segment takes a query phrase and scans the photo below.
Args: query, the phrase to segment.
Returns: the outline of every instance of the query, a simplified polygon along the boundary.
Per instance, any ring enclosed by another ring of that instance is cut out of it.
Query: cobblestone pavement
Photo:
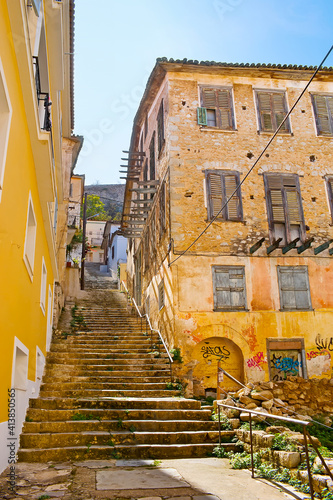
[[[249,471],[231,470],[227,459],[208,458],[204,459],[184,459],[159,461],[147,460],[90,460],[87,456],[87,461],[70,463],[15,463],[15,492],[10,491],[8,480],[9,469],[3,472],[0,478],[0,498],[15,500],[40,500],[58,498],[65,500],[123,500],[127,499],[136,500],[271,500],[285,500],[295,498],[310,498],[301,494],[290,496],[276,487],[260,479],[252,479]]]
[[[117,279],[111,278],[110,273],[100,271],[100,263],[93,263],[85,262],[85,288],[86,290],[93,289],[118,289],[118,283]]]

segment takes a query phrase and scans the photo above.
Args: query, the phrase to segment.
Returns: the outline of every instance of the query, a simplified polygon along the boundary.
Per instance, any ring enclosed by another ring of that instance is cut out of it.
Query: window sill
[[[226,133],[237,133],[238,131],[238,129],[231,129],[233,130],[226,129],[222,129],[215,127],[213,127],[199,126],[201,132],[209,132]]]
[[[215,222],[226,223],[240,223],[244,225],[246,225],[246,221],[244,220],[238,220],[222,219],[218,218],[214,220],[214,224]],[[204,222],[207,223],[211,222],[214,219],[212,218],[210,219],[205,219]]]
[[[249,312],[249,309],[245,308],[215,308],[214,307],[213,312]]]
[[[317,139],[318,138],[331,139],[333,138],[333,134],[328,135],[316,134]]]
[[[316,311],[312,308],[308,309],[294,309],[282,308],[284,309],[279,309],[280,312],[311,312]]]
[[[268,136],[273,136],[275,133],[275,131],[269,132],[271,131],[265,131],[257,130],[257,134],[259,135]],[[294,136],[293,132],[280,132],[276,135],[281,136],[285,136],[292,137]]]

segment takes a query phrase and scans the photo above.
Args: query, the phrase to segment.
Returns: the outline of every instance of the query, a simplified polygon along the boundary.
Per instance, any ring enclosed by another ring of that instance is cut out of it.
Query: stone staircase
[[[141,330],[141,323],[127,311],[125,296],[116,290],[101,290],[88,292],[93,299],[81,301],[77,310],[84,318],[84,327],[72,334],[58,332],[53,339],[50,352],[47,357],[47,363],[39,398],[31,400],[20,441],[19,461],[32,462],[125,458],[152,458],[201,457],[211,453],[218,442],[217,422],[211,421],[211,409],[202,409],[199,401],[183,398],[178,391],[170,387],[170,368],[166,352],[158,352],[146,332]],[[234,448],[230,441],[235,432],[224,432],[224,441],[231,443],[223,445],[228,449]]]

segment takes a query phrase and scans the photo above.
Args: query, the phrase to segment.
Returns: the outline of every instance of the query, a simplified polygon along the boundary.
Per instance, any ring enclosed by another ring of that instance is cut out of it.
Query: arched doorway
[[[209,388],[217,390],[217,365],[220,360],[220,366],[236,379],[244,384],[244,359],[241,349],[230,339],[223,337],[210,337],[197,344],[193,349],[192,356],[198,362],[193,371],[193,377],[199,380],[201,388],[205,390]],[[239,390],[240,386],[227,377],[225,375],[218,385],[228,391]]]

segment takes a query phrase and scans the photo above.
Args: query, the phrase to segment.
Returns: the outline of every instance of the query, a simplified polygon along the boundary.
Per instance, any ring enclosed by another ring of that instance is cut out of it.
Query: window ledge
[[[284,309],[279,309],[280,312],[312,312],[316,310],[312,308],[308,309],[294,309],[282,308]]]
[[[249,312],[250,310],[246,308],[224,308],[226,309],[219,308],[215,308],[214,307],[213,312]]]
[[[316,134],[317,139],[318,138],[331,139],[333,138],[333,134],[327,135]]]
[[[273,136],[275,133],[275,131],[272,132],[266,131],[257,130],[257,134],[260,135],[269,136]],[[293,137],[294,136],[293,132],[280,132],[276,135],[281,136]]]
[[[199,127],[201,132],[209,132],[226,133],[237,133],[238,131],[238,129],[231,129],[233,130],[226,129],[222,129],[215,127],[211,127],[201,126]]]

